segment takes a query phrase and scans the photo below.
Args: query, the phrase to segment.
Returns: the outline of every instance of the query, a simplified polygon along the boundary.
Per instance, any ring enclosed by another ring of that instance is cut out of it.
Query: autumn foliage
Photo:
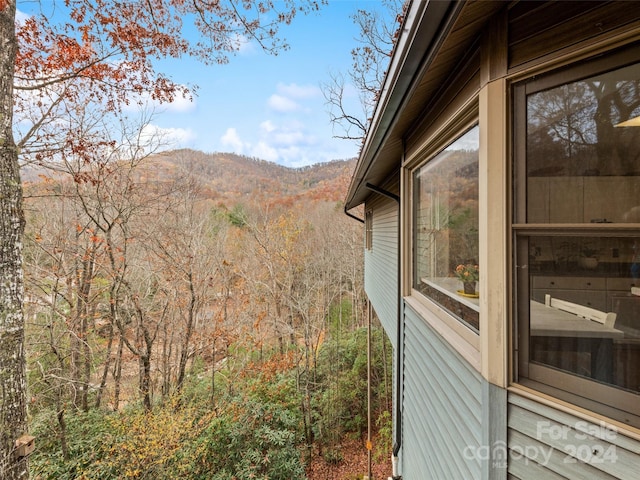
[[[324,388],[343,389],[342,374],[362,375],[345,364],[328,374],[322,371],[322,352],[338,330],[342,339],[364,325],[361,271],[361,231],[340,212],[348,168],[334,163],[333,174],[312,175],[322,171],[280,172],[301,180],[284,193],[277,174],[246,187],[243,180],[232,186],[200,181],[184,164],[196,165],[194,152],[176,152],[167,177],[155,175],[163,139],[141,135],[152,115],[144,108],[190,97],[198,86],[178,84],[157,68],[163,58],[192,57],[213,65],[226,62],[247,40],[274,54],[287,47],[279,29],[299,14],[317,10],[324,1],[70,0],[31,3],[32,14],[16,22],[16,1],[0,0],[0,194],[3,286],[0,325],[0,389],[4,391],[0,429],[0,476],[11,480],[28,478],[30,471],[44,478],[302,478],[313,457],[335,449],[318,419],[339,414],[325,409]],[[38,449],[29,461],[13,457],[14,439],[28,430],[36,434]],[[361,408],[361,394],[343,397],[351,409]],[[32,167],[36,177],[22,184],[19,168]],[[141,117],[129,118],[125,106],[140,105]],[[361,411],[357,423],[341,432],[361,434]],[[32,427],[27,424],[27,379]],[[349,316],[343,316],[343,303],[351,304]]]
[[[361,440],[366,428],[366,342],[361,270],[362,232],[359,224],[347,218],[324,186],[340,188],[348,171],[339,163],[286,172],[271,192],[265,186],[250,197],[234,193],[233,176],[219,189],[220,176],[204,174],[204,165],[220,170],[228,159],[210,157],[206,164],[181,152],[137,162],[116,161],[105,164],[68,164],[71,174],[30,172],[26,188],[29,210],[26,253],[28,332],[31,402],[38,432],[50,438],[33,459],[34,472],[59,478],[267,478],[305,478],[313,472],[336,468],[347,459],[337,455],[345,439]],[[390,408],[390,349],[380,331],[376,336],[375,416]],[[104,439],[98,446],[93,441],[97,433]],[[247,173],[248,184],[260,184]],[[92,426],[83,431],[82,417]],[[231,158],[240,165],[249,159]],[[318,471],[318,458],[327,465]]]

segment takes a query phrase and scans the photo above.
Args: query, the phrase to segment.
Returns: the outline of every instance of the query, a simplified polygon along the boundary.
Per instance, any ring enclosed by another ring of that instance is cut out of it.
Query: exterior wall
[[[396,202],[380,195],[375,195],[375,198],[365,207],[373,210],[372,250],[365,250],[365,291],[370,300],[373,307],[395,350],[397,346],[397,312],[398,292],[397,275],[398,249],[398,206]]]
[[[405,306],[404,345],[404,365],[402,474],[403,480],[420,479],[481,479],[482,466],[480,457],[475,454],[483,442],[482,423],[483,382],[478,372],[459,355],[410,307]]]
[[[567,478],[637,479],[640,466],[640,435],[633,438],[587,419],[585,411],[516,385],[506,388],[511,382],[510,363],[513,354],[509,336],[512,332],[511,283],[509,272],[509,181],[511,156],[509,148],[510,82],[526,77],[541,64],[550,70],[596,53],[592,46],[609,35],[624,44],[627,36],[638,35],[624,25],[637,20],[639,9],[632,15],[622,15],[625,2],[581,2],[570,5],[566,2],[521,2],[492,19],[502,30],[492,31],[481,43],[484,79],[480,87],[480,72],[472,75],[473,92],[479,90],[481,142],[484,146],[481,183],[485,216],[481,217],[481,239],[485,253],[483,258],[485,281],[481,296],[480,370],[461,354],[460,342],[455,343],[456,331],[448,336],[442,332],[442,318],[432,319],[424,311],[412,308],[409,297],[403,303],[402,345],[396,342],[397,301],[398,205],[392,200],[373,194],[365,207],[373,209],[373,249],[365,252],[365,290],[396,352],[400,347],[403,361],[399,366],[394,359],[394,374],[401,378],[402,424],[401,472],[403,480],[444,479],[546,479]],[[424,119],[407,135],[405,175],[424,154],[437,148],[445,124],[431,105],[422,104]],[[448,96],[440,112],[459,114],[465,95],[456,94],[453,102]],[[411,216],[404,214],[402,230],[410,238]],[[411,249],[407,242],[403,269],[410,269]],[[615,42],[606,40],[602,49],[613,48]]]
[[[508,470],[511,478],[522,480],[556,479],[567,478],[609,479],[637,479],[640,466],[640,441],[632,439],[603,424],[593,423],[511,392],[508,397],[508,437],[509,457]]]

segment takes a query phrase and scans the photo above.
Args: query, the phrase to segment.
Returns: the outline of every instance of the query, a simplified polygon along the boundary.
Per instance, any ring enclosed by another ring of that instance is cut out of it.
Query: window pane
[[[527,222],[532,223],[640,223],[640,63],[536,93],[527,96]]]
[[[640,238],[618,237],[536,236],[529,238],[530,332],[530,361],[635,392],[640,392]]]
[[[476,126],[453,143],[429,162],[414,173],[414,287],[421,291],[457,315],[474,328],[478,328],[477,274],[478,270],[478,148],[479,130]],[[457,265],[464,265],[465,272],[459,271],[460,277],[467,273],[468,278],[477,282],[465,294],[462,283],[456,276]]]

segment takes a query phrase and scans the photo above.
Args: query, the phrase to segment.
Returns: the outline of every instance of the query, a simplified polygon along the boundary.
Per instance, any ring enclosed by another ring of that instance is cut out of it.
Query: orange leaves
[[[276,375],[292,370],[297,363],[295,351],[290,351],[280,354],[275,352],[269,359],[263,362],[255,362],[247,366],[241,375],[244,377],[249,377],[255,374],[260,375],[262,381],[267,382],[274,379]]]
[[[170,55],[177,56],[186,53],[186,46],[175,26],[162,33],[148,16],[149,12],[138,12],[138,2],[125,2],[77,0],[68,3],[70,20],[60,24],[44,16],[32,16],[17,25],[16,33],[18,48],[15,64],[15,100],[18,119],[22,115],[31,121],[41,115],[52,117],[59,115],[64,116],[78,104],[81,110],[93,105],[112,113],[119,113],[123,105],[128,104],[132,97],[148,92],[157,100],[163,102],[170,101],[178,94],[188,95],[188,89],[153,71],[152,59]],[[67,145],[67,151],[82,156],[95,152],[88,150],[77,151],[77,146],[87,146],[95,140],[80,136],[70,128],[66,138],[76,138],[75,145]],[[31,133],[42,136],[39,141],[52,143],[55,135],[61,135],[59,127],[45,138],[46,122],[39,131]],[[39,159],[59,153],[40,148]],[[57,104],[65,107],[59,111],[50,108]]]
[[[67,75],[72,71],[76,71],[94,61],[95,53],[92,46],[93,38],[85,32],[80,35],[80,41],[72,34],[55,33],[37,21],[35,17],[29,17],[17,30],[17,35],[20,46],[16,60],[16,74],[25,80],[47,77],[52,78],[51,75]]]
[[[253,324],[253,326],[254,330],[258,331],[263,321],[266,317],[267,313],[266,311],[263,311],[259,312]]]

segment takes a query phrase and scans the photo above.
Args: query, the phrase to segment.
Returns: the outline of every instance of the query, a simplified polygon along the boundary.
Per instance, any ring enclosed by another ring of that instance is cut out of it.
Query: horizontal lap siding
[[[555,479],[567,478],[576,479],[612,479],[637,480],[640,470],[640,442],[597,424],[592,424],[574,416],[512,393],[508,397],[508,446],[509,450],[508,467],[511,478],[522,480]]]
[[[406,306],[405,311],[404,350],[404,370],[402,475],[405,480],[452,479],[473,479],[482,477],[480,461],[468,453],[477,449],[481,442],[482,406],[482,382],[479,374],[412,310]]]
[[[398,219],[398,208],[397,203],[384,197],[377,196],[373,202],[367,204],[366,209],[373,209],[372,224],[372,250],[365,250],[365,290],[378,317],[392,344],[396,349],[397,309],[398,296],[397,281],[398,237],[397,223]]]

